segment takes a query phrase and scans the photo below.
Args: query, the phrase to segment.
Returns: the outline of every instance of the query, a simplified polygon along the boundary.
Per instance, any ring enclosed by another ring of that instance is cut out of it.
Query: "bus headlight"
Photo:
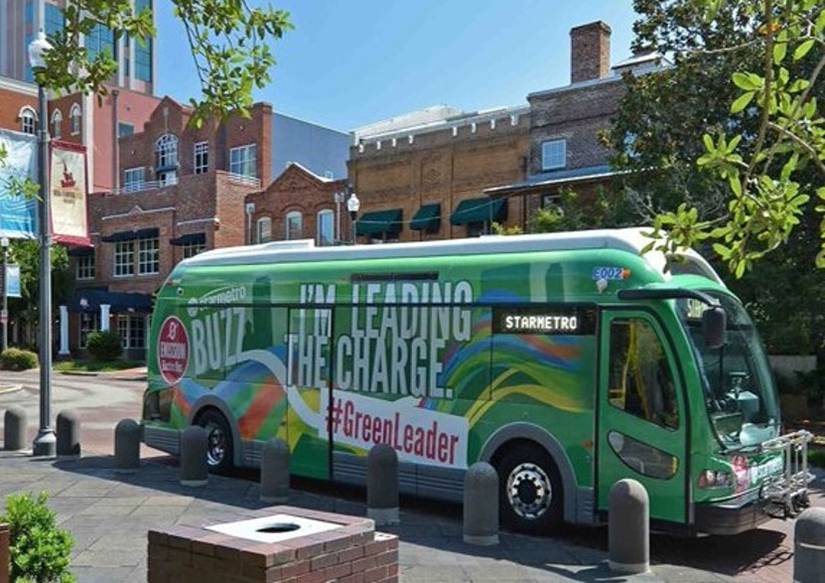
[[[733,483],[733,479],[731,473],[721,470],[712,470],[706,469],[700,473],[698,481],[698,486],[700,489],[732,487]]]

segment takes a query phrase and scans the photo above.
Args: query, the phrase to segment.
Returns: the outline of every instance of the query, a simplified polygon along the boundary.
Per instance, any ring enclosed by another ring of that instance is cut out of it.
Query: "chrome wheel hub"
[[[552,488],[549,478],[542,468],[532,463],[522,463],[515,467],[508,477],[506,490],[509,504],[515,513],[520,517],[527,520],[536,520],[546,512],[550,506],[552,498]]]
[[[207,444],[207,460],[209,465],[214,467],[221,464],[226,454],[227,448],[226,436],[221,428],[216,425],[208,424],[205,428],[207,432],[208,439]]]

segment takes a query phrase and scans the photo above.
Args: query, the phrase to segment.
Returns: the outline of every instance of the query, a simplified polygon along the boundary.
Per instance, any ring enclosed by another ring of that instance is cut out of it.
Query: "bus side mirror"
[[[726,321],[726,314],[723,308],[719,306],[710,306],[702,314],[702,329],[705,345],[709,348],[714,349],[722,347],[725,343]]]

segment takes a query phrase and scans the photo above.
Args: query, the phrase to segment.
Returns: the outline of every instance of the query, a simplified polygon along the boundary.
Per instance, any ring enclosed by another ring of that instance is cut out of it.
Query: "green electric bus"
[[[791,514],[806,503],[810,476],[803,460],[809,433],[783,434],[778,400],[765,351],[746,311],[702,256],[689,250],[676,257],[641,251],[649,241],[640,229],[625,229],[398,244],[315,247],[312,241],[290,241],[207,252],[179,263],[158,294],[151,325],[148,386],[142,410],[145,444],[176,455],[181,431],[193,423],[206,427],[209,437],[208,462],[216,470],[259,464],[263,443],[277,437],[289,444],[291,474],[344,483],[364,484],[368,451],[376,444],[389,444],[398,452],[400,491],[415,495],[461,501],[465,469],[477,461],[490,462],[499,474],[502,519],[513,529],[547,532],[563,523],[598,524],[607,518],[609,488],[620,478],[635,478],[648,489],[653,526],[689,533],[734,533],[753,528],[775,511]]]

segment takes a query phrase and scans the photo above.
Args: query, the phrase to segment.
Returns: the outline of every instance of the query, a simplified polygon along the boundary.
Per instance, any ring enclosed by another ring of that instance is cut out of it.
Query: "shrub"
[[[6,500],[6,514],[0,518],[0,522],[8,523],[10,532],[11,581],[52,582],[67,583],[75,581],[69,570],[73,540],[70,533],[57,527],[54,513],[47,506],[47,494],[43,492],[36,497],[29,493],[8,496]]]
[[[825,469],[825,450],[819,449],[809,450],[808,455],[808,463],[813,466]]]
[[[30,351],[16,348],[9,348],[4,351],[0,352],[0,368],[7,370],[20,371],[38,367],[38,358],[36,354]]]
[[[121,356],[123,350],[120,337],[116,332],[110,331],[97,331],[89,334],[87,338],[87,349],[89,353],[94,359],[102,361],[111,361],[116,359]]]

